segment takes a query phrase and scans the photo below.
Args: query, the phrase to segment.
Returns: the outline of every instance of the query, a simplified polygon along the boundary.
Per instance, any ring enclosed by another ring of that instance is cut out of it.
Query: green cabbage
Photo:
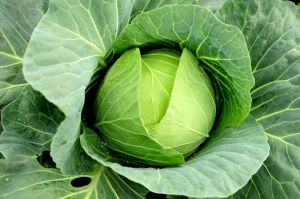
[[[210,81],[194,55],[185,48],[181,55],[176,51],[168,49],[159,49],[148,52],[142,55],[139,54],[139,50],[135,49],[124,53],[109,70],[100,89],[96,98],[95,108],[95,125],[99,130],[108,146],[119,153],[129,156],[141,162],[155,164],[160,166],[178,164],[183,164],[183,157],[190,155],[207,138],[214,123],[216,108],[214,98],[214,92]],[[174,160],[164,161],[169,158],[171,153],[176,154]],[[130,85],[133,81],[138,81],[137,86],[131,89]],[[136,78],[129,81],[127,80],[134,74],[136,74]],[[129,127],[128,120],[136,120]],[[140,152],[139,148],[144,148],[143,153]],[[149,143],[145,145],[146,138]],[[134,97],[138,101],[133,101]],[[158,146],[160,150],[155,150]],[[182,158],[179,158],[181,153]]]
[[[110,198],[122,199],[151,198],[229,198],[233,199],[254,198],[272,199],[277,198],[299,198],[300,192],[299,160],[300,144],[300,49],[300,10],[293,2],[278,0],[62,0],[0,0],[0,195],[0,199],[65,198],[83,198],[87,199]]]

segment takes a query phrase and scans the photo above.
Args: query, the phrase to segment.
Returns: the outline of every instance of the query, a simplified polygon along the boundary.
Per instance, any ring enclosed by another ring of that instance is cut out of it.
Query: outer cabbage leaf
[[[23,156],[40,155],[45,150],[50,150],[50,144],[54,134],[59,123],[63,120],[64,116],[54,105],[49,103],[41,94],[35,91],[30,87],[25,87],[17,99],[5,107],[2,112],[2,120],[1,122],[5,131],[0,136],[0,150],[7,160],[14,160],[19,158],[19,156]]]
[[[81,135],[81,143],[85,151],[93,158],[102,164],[111,168],[118,173],[133,181],[143,185],[151,191],[158,193],[177,195],[182,195],[190,197],[225,197],[235,192],[245,185],[253,174],[259,169],[263,161],[267,158],[269,147],[262,126],[255,122],[255,120],[250,117],[239,126],[228,128],[222,131],[214,132],[209,140],[197,155],[180,167],[168,167],[160,169],[150,168],[136,168],[123,166],[110,156],[108,155],[106,146],[101,140],[96,133],[89,129],[85,129],[84,134]]]
[[[41,0],[30,0],[26,1],[12,0],[8,1],[6,0],[1,0],[0,3],[0,72],[0,108],[15,99],[15,98],[26,85],[28,85],[24,79],[22,71],[23,57],[28,43],[33,30],[43,15],[42,7],[44,2]]]
[[[90,199],[108,198],[111,199],[144,199],[147,192],[144,188],[137,188],[138,186],[133,183],[129,183],[110,169],[99,165],[95,167],[92,172],[76,176],[64,176],[56,169],[43,168],[35,159],[26,158],[16,161],[12,161],[0,160],[0,195],[1,199],[10,199],[14,198],[31,199],[36,199],[40,198],[49,199],[83,199],[81,198]],[[72,182],[88,177],[92,181],[83,187],[76,187],[72,186]]]
[[[54,198],[60,199],[67,198],[84,198],[88,199],[107,198],[120,198],[124,199],[133,198],[143,198],[148,191],[142,187],[122,178],[112,170],[90,160],[88,160],[90,164],[86,166],[89,171],[81,174],[82,175],[65,176],[57,169],[47,168],[43,167],[36,159],[41,155],[43,151],[50,149],[50,144],[57,127],[63,118],[63,114],[52,104],[51,104],[39,93],[28,87],[18,96],[15,101],[8,105],[3,111],[3,116],[2,120],[5,131],[0,137],[0,151],[6,158],[0,160],[0,199],[22,198],[26,199],[39,198],[53,199]],[[84,186],[73,186],[72,183],[77,180],[82,180],[83,177],[92,180]],[[87,157],[85,153],[81,155]]]
[[[250,89],[253,87],[254,81],[251,71],[249,54],[242,34],[238,28],[233,26],[224,24],[215,17],[213,13],[206,8],[190,5],[173,5],[160,8],[138,15],[119,37],[114,46],[115,53],[123,52],[125,50],[136,46],[141,47],[149,46],[166,45],[174,48],[180,46],[183,50],[184,46],[197,55],[195,56],[206,64],[204,66],[208,71],[211,81],[215,83],[215,90],[221,99],[216,102],[221,107],[219,119],[217,123],[219,128],[223,128],[224,126],[237,125],[247,117],[250,111],[251,101]]]
[[[253,104],[251,113],[257,121],[262,124],[269,139],[269,143],[271,147],[269,158],[265,161],[263,166],[260,170],[243,189],[231,197],[234,198],[298,198],[300,194],[300,177],[299,173],[300,169],[299,155],[300,151],[300,44],[300,10],[291,2],[261,0],[251,0],[247,1],[239,0],[230,0],[224,4],[217,16],[225,22],[236,25],[241,29],[246,39],[251,56],[253,73],[256,81],[256,85],[252,91]]]
[[[102,68],[105,64],[105,58],[110,54],[112,45],[116,38],[130,20],[130,16],[142,11],[152,5],[151,9],[161,5],[172,3],[177,3],[177,1],[156,1],[156,4],[148,0],[140,1],[128,0],[106,1],[90,0],[86,1],[76,0],[68,0],[64,1],[56,0],[51,0],[47,13],[43,18],[33,33],[32,38],[24,58],[24,74],[26,79],[34,88],[42,93],[48,100],[56,105],[66,116],[65,120],[61,123],[51,144],[51,155],[63,173],[77,173],[78,168],[84,161],[77,157],[74,151],[78,151],[80,147],[76,141],[79,135],[80,129],[81,112],[84,104],[85,90],[96,68]]]

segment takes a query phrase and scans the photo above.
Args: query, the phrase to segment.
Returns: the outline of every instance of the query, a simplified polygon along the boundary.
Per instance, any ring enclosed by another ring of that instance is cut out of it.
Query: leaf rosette
[[[146,0],[83,1],[79,0],[31,0],[26,3],[0,0],[0,14],[5,20],[0,21],[0,107],[1,111],[0,140],[0,198],[36,198],[42,196],[48,198],[146,198],[148,192],[199,198],[220,197],[246,198],[250,195],[272,198],[266,191],[271,189],[283,198],[295,198],[299,192],[299,165],[297,161],[299,112],[299,9],[291,3],[275,0],[271,3],[266,0],[229,0],[225,1],[163,0],[156,1]]]

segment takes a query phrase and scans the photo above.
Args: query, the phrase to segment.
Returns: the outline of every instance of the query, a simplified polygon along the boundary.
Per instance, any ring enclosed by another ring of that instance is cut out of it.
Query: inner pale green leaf
[[[158,50],[154,50],[143,55],[142,56],[142,74],[140,84],[139,96],[140,108],[141,116],[146,126],[156,124],[161,120],[167,110],[173,86],[175,77],[179,62],[179,54],[175,51],[168,49],[160,49]]]

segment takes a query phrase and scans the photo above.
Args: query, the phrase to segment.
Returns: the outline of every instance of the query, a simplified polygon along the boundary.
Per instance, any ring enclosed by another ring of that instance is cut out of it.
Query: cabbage
[[[126,0],[0,0],[0,109],[1,113],[0,134],[0,199],[61,198],[134,198],[267,198],[299,198],[300,192],[299,162],[300,90],[300,50],[300,10],[294,3],[280,0]]]

